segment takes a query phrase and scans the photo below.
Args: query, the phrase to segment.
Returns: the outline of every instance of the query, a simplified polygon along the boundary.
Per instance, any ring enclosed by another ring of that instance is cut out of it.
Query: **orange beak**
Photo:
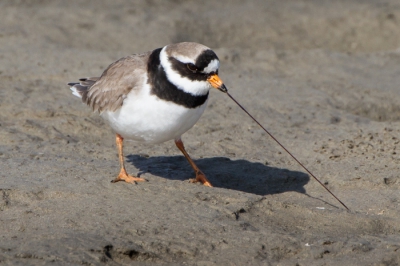
[[[223,82],[219,77],[217,74],[213,74],[209,76],[207,80],[211,85],[213,87],[221,91],[226,93],[227,92],[227,88],[225,86]]]

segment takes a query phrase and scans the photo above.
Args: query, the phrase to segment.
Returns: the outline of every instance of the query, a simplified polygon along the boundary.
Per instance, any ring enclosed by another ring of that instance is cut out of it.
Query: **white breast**
[[[207,105],[207,101],[202,105],[192,109],[186,108],[177,104],[160,99],[156,96],[150,93],[150,88],[146,82],[138,92],[131,91],[125,100],[122,107],[116,112],[105,111],[100,115],[106,120],[116,133],[120,134],[124,138],[146,143],[155,144],[178,138],[196,123],[203,113]]]

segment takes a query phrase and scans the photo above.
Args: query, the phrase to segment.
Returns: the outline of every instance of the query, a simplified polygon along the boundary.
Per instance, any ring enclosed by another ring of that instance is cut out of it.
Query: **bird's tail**
[[[89,78],[83,78],[79,79],[79,82],[74,82],[68,83],[72,92],[72,94],[80,98],[87,98],[85,97],[88,92],[88,91],[99,78],[100,77],[91,77]]]

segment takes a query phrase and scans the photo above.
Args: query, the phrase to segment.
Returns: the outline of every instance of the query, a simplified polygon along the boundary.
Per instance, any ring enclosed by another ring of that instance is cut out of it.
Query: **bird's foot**
[[[113,183],[121,181],[124,181],[128,183],[135,184],[138,182],[148,181],[146,179],[132,176],[127,174],[126,171],[122,170],[121,171],[118,176],[118,177],[111,181]]]
[[[200,172],[196,174],[196,178],[194,179],[192,179],[188,180],[192,183],[194,183],[201,182],[204,186],[213,187],[210,182],[202,172]]]

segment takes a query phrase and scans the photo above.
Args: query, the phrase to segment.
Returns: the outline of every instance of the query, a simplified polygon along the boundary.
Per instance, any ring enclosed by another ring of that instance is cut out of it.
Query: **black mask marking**
[[[170,82],[167,77],[164,69],[160,63],[160,53],[163,48],[158,48],[151,53],[148,64],[147,68],[148,72],[148,83],[152,85],[152,89],[151,93],[156,95],[160,98],[167,101],[173,102],[179,105],[189,108],[195,108],[204,104],[208,97],[208,92],[204,95],[196,96],[178,89],[175,85]],[[192,74],[195,74],[187,69],[185,64],[182,65]],[[200,80],[207,80],[207,75],[205,78]],[[190,76],[189,79],[194,80]]]

